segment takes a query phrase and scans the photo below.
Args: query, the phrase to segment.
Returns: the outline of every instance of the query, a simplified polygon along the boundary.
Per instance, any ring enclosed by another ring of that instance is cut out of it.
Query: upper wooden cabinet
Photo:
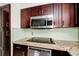
[[[48,4],[34,7],[29,8],[21,10],[21,27],[23,28],[27,28],[31,25],[29,24],[30,22],[30,17],[35,16],[49,15],[52,14],[53,16],[53,26],[58,28],[59,27],[74,27],[78,24],[78,20],[79,18],[77,17],[75,17],[79,14],[78,12],[77,14],[79,8],[77,7],[79,7],[79,6],[73,3],[51,3],[53,4]],[[77,9],[77,8],[78,8],[78,9]]]
[[[75,26],[78,26],[79,28],[79,3],[75,4],[75,9],[76,13],[75,11],[75,17],[76,21],[75,22]]]
[[[54,19],[53,23],[55,27],[61,27],[62,26],[61,19],[61,4],[54,4],[52,5],[53,11],[53,21]]]
[[[52,14],[52,4],[48,4],[46,5],[45,5],[34,7],[31,8],[31,16],[35,16],[46,15]]]
[[[42,11],[41,13],[41,7],[39,6],[30,8],[31,10],[31,16],[37,16],[41,15]]]
[[[52,8],[52,4],[49,4],[41,6],[42,15],[48,15],[53,14],[52,11],[53,11]]]
[[[28,8],[26,9],[22,9],[21,12],[21,27],[24,28],[28,28],[30,26],[30,22],[31,10],[32,9]]]
[[[74,4],[62,4],[62,23],[63,27],[74,27],[74,14],[75,16],[74,11]]]

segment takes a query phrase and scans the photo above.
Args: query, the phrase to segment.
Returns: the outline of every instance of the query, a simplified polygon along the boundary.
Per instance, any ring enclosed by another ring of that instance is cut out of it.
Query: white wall
[[[24,38],[28,38],[26,40],[32,37],[46,37],[53,38],[55,40],[60,40],[73,41],[79,41],[79,28],[61,28],[47,29],[40,30],[36,29],[18,29],[20,28],[16,29],[18,28],[13,28],[12,33],[12,35],[13,39],[12,37],[13,41],[19,40]]]
[[[0,3],[0,6],[6,5],[8,3]]]
[[[31,7],[41,5],[46,4],[48,3],[12,3],[11,6],[11,27],[14,28],[20,28],[20,24],[21,22],[19,21],[21,21],[20,17],[21,19],[20,9]]]

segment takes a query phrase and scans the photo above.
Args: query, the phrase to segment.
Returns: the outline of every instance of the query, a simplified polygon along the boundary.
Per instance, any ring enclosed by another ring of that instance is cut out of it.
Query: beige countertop
[[[33,46],[38,47],[51,49],[62,50],[69,52],[71,55],[75,56],[79,56],[79,42],[75,42],[67,41],[55,40],[54,39],[55,44],[51,44],[43,43],[29,42],[28,42],[26,38],[24,39],[19,40],[12,42],[15,44],[25,45],[29,46]]]

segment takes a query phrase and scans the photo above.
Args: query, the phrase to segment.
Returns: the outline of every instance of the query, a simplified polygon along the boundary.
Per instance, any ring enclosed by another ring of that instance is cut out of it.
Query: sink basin
[[[33,42],[44,43],[55,44],[55,43],[52,38],[48,38],[42,37],[33,37],[30,39],[26,41]]]

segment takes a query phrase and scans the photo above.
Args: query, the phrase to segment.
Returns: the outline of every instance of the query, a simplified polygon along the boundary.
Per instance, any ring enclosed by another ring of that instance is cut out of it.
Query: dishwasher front
[[[28,56],[51,56],[51,49],[47,49],[43,48],[33,47],[29,46],[28,49]]]

